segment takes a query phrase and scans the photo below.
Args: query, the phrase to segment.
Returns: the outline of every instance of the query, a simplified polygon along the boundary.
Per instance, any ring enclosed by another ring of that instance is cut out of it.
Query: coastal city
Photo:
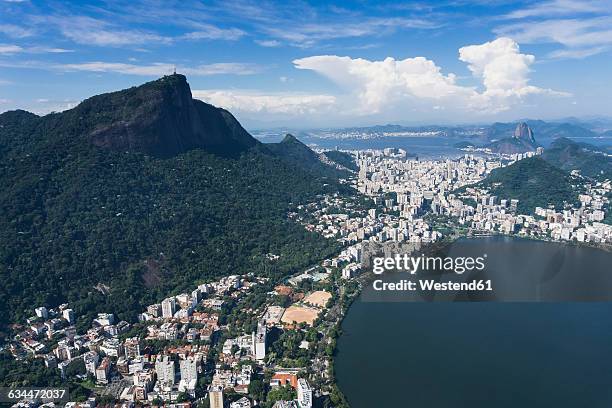
[[[467,153],[455,159],[435,160],[413,160],[401,149],[351,151],[359,169],[347,182],[354,186],[355,195],[321,195],[316,202],[301,204],[288,214],[289,219],[327,238],[337,240],[344,248],[339,254],[280,282],[253,275],[230,276],[197,285],[190,291],[169,297],[142,310],[135,322],[119,320],[111,313],[100,313],[84,331],[75,327],[78,317],[68,303],[53,307],[39,306],[27,321],[12,327],[16,334],[6,347],[17,361],[32,357],[42,360],[47,368],[59,370],[63,379],[77,382],[95,396],[66,403],[66,407],[94,407],[97,401],[120,402],[127,406],[147,404],[180,407],[244,408],[257,406],[280,408],[311,408],[315,401],[326,400],[333,406],[340,406],[344,400],[334,381],[333,357],[343,315],[361,287],[359,279],[369,267],[367,256],[388,244],[404,244],[415,250],[453,236],[473,234],[509,234],[547,240],[605,244],[612,242],[612,226],[602,223],[611,182],[585,181],[579,208],[535,208],[533,215],[518,214],[518,201],[492,195],[477,184],[495,169],[541,154],[543,150],[513,155],[476,155]],[[38,406],[34,401],[23,401],[18,406]],[[265,256],[272,263],[280,256],[270,253]]]
[[[0,399],[0,408],[407,408],[612,407],[612,324],[608,324],[612,310],[612,80],[612,0],[413,1],[143,0],[82,1],[0,0]]]

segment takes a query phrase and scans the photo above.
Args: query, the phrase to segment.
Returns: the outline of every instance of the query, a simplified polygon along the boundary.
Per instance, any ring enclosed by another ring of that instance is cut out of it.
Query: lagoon
[[[612,407],[612,302],[493,302],[445,301],[435,302],[411,299],[399,302],[394,293],[389,300],[368,285],[350,308],[342,325],[343,333],[339,340],[335,366],[338,383],[352,407],[405,407],[426,408],[547,406],[564,407]],[[554,272],[554,286],[565,288],[578,284],[577,289],[589,295],[605,293],[612,285],[612,254],[597,249],[501,237],[459,240],[444,251],[455,254],[472,254],[485,252],[495,255],[488,266],[498,274],[508,274],[520,270],[523,275],[542,274],[543,269]]]

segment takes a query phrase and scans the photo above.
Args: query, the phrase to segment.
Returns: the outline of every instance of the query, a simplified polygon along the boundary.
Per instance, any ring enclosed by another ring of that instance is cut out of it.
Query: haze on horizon
[[[0,112],[20,108],[40,114],[67,109],[92,95],[134,86],[174,71],[187,75],[195,98],[229,109],[248,128],[287,126],[298,128],[360,126],[389,123],[416,124],[485,123],[523,118],[548,119],[571,117],[612,116],[611,92],[612,0],[485,1],[353,2],[338,2],[212,1],[180,1],[160,3],[152,0],[120,1],[101,5],[96,2],[45,2],[33,0],[0,0]]]

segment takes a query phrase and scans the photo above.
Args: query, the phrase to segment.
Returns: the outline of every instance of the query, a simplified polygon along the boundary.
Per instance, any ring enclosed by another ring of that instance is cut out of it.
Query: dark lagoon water
[[[351,307],[343,323],[343,334],[339,340],[335,367],[339,385],[354,408],[369,407],[412,407],[419,408],[466,407],[477,408],[522,407],[612,407],[612,302],[459,302],[387,301],[367,286],[362,295]],[[596,276],[595,286],[612,287],[612,254],[592,249],[508,238],[481,238],[459,241],[448,250],[454,254],[486,252],[494,253],[496,257],[489,257],[487,268],[538,274],[551,265],[550,254],[564,259],[555,266],[560,272],[554,276],[558,284],[582,276],[585,281]]]

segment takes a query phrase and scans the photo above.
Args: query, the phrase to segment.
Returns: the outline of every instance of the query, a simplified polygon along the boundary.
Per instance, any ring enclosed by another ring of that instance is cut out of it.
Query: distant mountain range
[[[69,300],[78,315],[91,317],[95,311],[115,312],[120,318],[133,319],[143,306],[210,276],[253,272],[275,277],[292,273],[337,250],[336,244],[285,219],[287,211],[297,203],[311,200],[318,194],[342,190],[336,179],[348,173],[322,162],[317,154],[291,136],[275,145],[262,144],[251,136],[228,111],[193,99],[184,75],[171,75],[141,86],[89,98],[73,109],[40,117],[22,110],[0,114],[0,221],[0,303],[5,305],[0,325],[31,315],[34,308],[41,305],[53,306]],[[264,255],[270,252],[281,256],[272,266]],[[100,292],[99,287],[111,288]]]
[[[601,120],[590,122],[580,121],[570,118],[563,122],[548,122],[540,120],[527,120],[505,123],[498,122],[488,125],[467,125],[445,126],[434,125],[420,126],[408,126],[388,124],[375,126],[332,129],[321,129],[303,132],[313,137],[333,139],[368,139],[386,137],[423,137],[427,136],[456,138],[470,141],[479,147],[503,139],[513,137],[515,131],[518,124],[524,123],[531,129],[536,139],[552,139],[561,137],[576,138],[589,138],[608,135],[612,134],[612,121],[606,122]]]

